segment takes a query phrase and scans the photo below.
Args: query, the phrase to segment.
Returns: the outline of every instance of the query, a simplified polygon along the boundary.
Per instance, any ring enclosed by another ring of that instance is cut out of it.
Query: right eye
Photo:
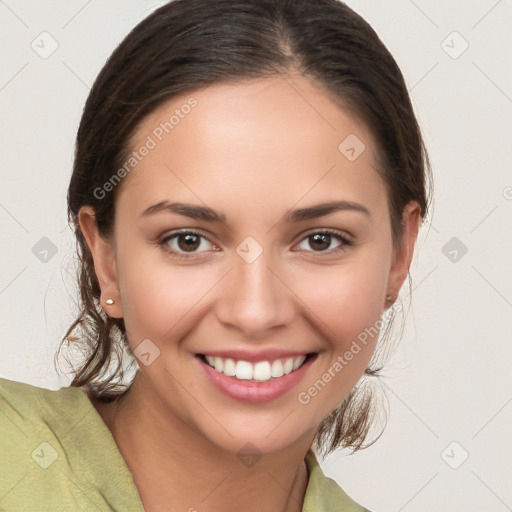
[[[209,251],[198,251],[197,249],[203,248],[209,244],[213,246],[214,249],[218,249],[213,243],[208,241],[206,237],[197,231],[189,230],[179,230],[181,231],[171,233],[163,237],[158,243],[162,248],[165,251],[175,257],[180,258],[184,258],[193,257],[195,254]],[[207,241],[206,244],[202,241]]]

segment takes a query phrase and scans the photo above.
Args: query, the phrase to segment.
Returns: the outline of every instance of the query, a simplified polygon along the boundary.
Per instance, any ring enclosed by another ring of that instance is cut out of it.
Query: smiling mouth
[[[316,356],[316,353],[310,353],[292,357],[261,361],[254,363],[238,359],[215,357],[202,354],[196,354],[203,362],[218,372],[238,380],[243,380],[257,382],[265,382],[280,378],[297,370],[307,361]]]

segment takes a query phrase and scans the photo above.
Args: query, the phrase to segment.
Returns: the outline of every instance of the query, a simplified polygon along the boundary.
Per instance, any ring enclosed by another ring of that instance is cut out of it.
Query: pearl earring
[[[105,301],[107,305],[113,305],[114,303],[114,299],[110,298]]]

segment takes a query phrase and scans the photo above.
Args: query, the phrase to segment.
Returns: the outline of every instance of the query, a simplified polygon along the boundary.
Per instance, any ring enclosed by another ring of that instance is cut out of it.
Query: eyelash
[[[344,234],[338,231],[330,229],[324,229],[311,232],[307,234],[301,239],[299,243],[317,234],[325,234],[332,235],[342,243],[337,248],[326,251],[305,251],[320,255],[325,254],[333,255],[338,254],[346,250],[346,247],[353,245],[353,242]],[[209,240],[204,235],[196,231],[188,229],[172,233],[166,236],[159,241],[158,244],[165,252],[179,259],[190,259],[201,253],[185,253],[176,251],[169,249],[168,243],[169,241],[182,235],[192,234],[204,239]],[[314,256],[318,258],[323,256]],[[215,246],[211,241],[210,243]]]

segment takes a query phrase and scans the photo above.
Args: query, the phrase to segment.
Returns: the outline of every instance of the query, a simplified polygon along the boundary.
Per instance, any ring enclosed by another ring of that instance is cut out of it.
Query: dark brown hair
[[[411,199],[419,203],[423,219],[428,207],[429,162],[403,77],[394,59],[369,24],[343,3],[335,0],[176,0],[158,9],[133,29],[113,53],[95,81],[86,103],[77,136],[74,166],[68,190],[68,219],[76,236],[80,295],[80,313],[62,340],[81,351],[85,360],[71,382],[72,386],[85,387],[96,397],[105,401],[113,400],[128,387],[120,383],[123,377],[123,352],[130,354],[123,319],[109,318],[99,304],[100,291],[91,255],[78,224],[78,212],[85,204],[94,208],[98,230],[105,239],[112,239],[116,198],[122,183],[102,198],[95,191],[109,180],[117,169],[122,167],[130,150],[131,137],[142,120],[160,105],[177,95],[223,81],[239,82],[243,80],[298,73],[310,79],[344,109],[348,110],[364,122],[377,140],[381,170],[387,189],[394,246],[400,243],[403,209]],[[374,410],[372,394],[365,385],[360,385],[321,424],[315,439],[316,446],[326,453],[343,446],[355,450],[364,448]],[[373,358],[364,376],[377,375],[380,369]]]

